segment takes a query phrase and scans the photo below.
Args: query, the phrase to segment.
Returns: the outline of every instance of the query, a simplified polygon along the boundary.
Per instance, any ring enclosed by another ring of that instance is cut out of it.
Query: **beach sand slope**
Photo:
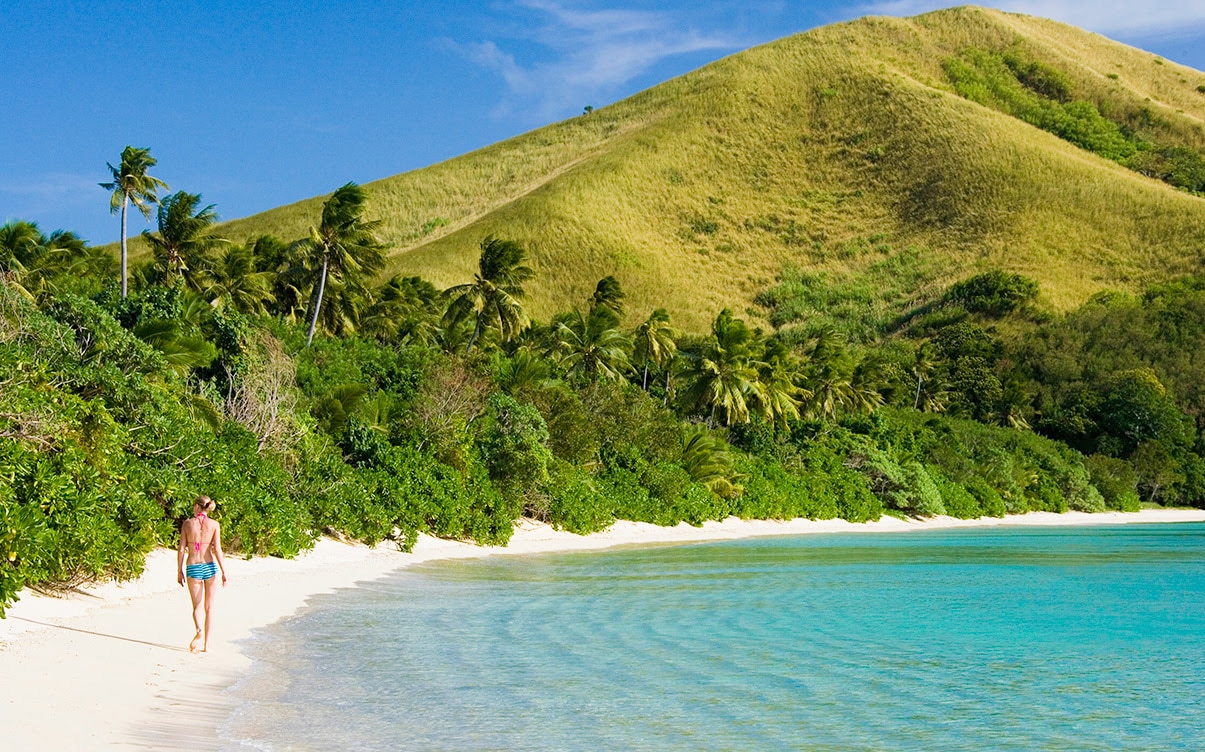
[[[191,654],[186,647],[193,634],[188,593],[176,583],[174,550],[159,549],[149,556],[143,576],[133,583],[97,585],[59,599],[26,591],[0,623],[0,673],[5,691],[0,699],[0,723],[4,750],[210,750],[219,748],[217,729],[233,710],[225,690],[248,671],[250,663],[237,644],[256,630],[299,611],[311,596],[370,581],[409,565],[439,559],[592,550],[618,546],[662,544],[810,533],[897,531],[996,525],[1073,525],[1163,522],[1205,522],[1205,510],[1145,510],[1139,513],[1065,514],[1036,513],[999,519],[959,520],[943,517],[917,521],[885,517],[873,523],[854,524],[839,520],[749,521],[736,519],[668,528],[620,521],[604,532],[581,537],[530,521],[520,524],[507,548],[490,548],[422,536],[412,553],[401,553],[388,544],[372,548],[324,539],[311,551],[295,560],[226,558],[230,583],[218,595],[214,633],[207,654]]]

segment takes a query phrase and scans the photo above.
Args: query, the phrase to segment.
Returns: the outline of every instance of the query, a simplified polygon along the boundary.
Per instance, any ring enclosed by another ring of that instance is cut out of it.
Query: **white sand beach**
[[[727,520],[696,528],[686,525],[670,528],[621,521],[605,532],[582,537],[525,520],[507,548],[488,548],[422,537],[411,554],[401,553],[388,544],[373,549],[324,539],[310,552],[296,560],[226,557],[230,582],[217,598],[215,631],[208,654],[190,654],[186,647],[193,634],[188,594],[176,583],[174,550],[158,550],[149,555],[144,575],[135,582],[94,586],[62,599],[25,592],[0,623],[0,674],[5,692],[0,700],[0,722],[6,750],[169,749],[205,750],[218,748],[217,728],[232,708],[225,692],[251,665],[237,643],[258,629],[299,611],[313,595],[353,586],[416,563],[440,559],[603,549],[609,547],[815,533],[897,531],[972,526],[1205,522],[1205,510],[1145,510],[1138,513],[1037,513],[1000,519],[959,520],[945,517],[910,522],[887,516],[874,523],[797,520],[788,522]]]

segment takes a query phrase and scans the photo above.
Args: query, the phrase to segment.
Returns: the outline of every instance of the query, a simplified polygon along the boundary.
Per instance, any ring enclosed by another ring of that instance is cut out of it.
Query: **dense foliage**
[[[704,336],[683,336],[659,308],[631,330],[621,327],[626,298],[619,279],[602,278],[591,296],[542,324],[524,311],[525,249],[514,241],[486,237],[476,279],[443,291],[414,276],[373,284],[381,253],[362,193],[351,183],[335,193],[309,236],[289,243],[266,235],[238,244],[212,234],[216,213],[195,194],[176,192],[161,200],[149,263],[119,277],[113,260],[66,233],[44,234],[34,225],[15,221],[0,228],[0,595],[0,611],[26,586],[56,587],[96,578],[137,576],[151,547],[170,544],[199,492],[216,498],[228,548],[235,554],[294,556],[325,533],[408,548],[420,533],[504,545],[521,515],[584,534],[623,519],[667,525],[736,517],[874,519],[883,514],[972,517],[1039,510],[1135,509],[1141,502],[1205,505],[1203,374],[1193,355],[1205,346],[1205,281],[1193,277],[1158,286],[1139,297],[1103,294],[1063,319],[1036,310],[1037,284],[1021,275],[994,271],[964,279],[923,305],[838,328],[858,303],[856,284],[792,270],[761,299],[777,329],[769,334],[724,309]],[[1057,99],[1060,83],[1036,67],[1016,74]],[[885,260],[882,275],[898,274],[903,255]]]

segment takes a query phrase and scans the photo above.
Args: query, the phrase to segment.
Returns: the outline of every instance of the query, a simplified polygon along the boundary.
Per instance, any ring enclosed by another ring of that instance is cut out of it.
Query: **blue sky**
[[[392,1],[155,0],[0,0],[0,219],[34,220],[46,231],[68,228],[97,244],[116,240],[118,226],[97,183],[108,179],[105,162],[116,162],[126,144],[151,148],[160,165],[151,172],[177,190],[199,192],[227,220],[330,191],[349,180],[365,182],[425,166],[581,112],[585,105],[599,107],[744,48],[826,24],[869,14],[911,15],[951,4],[906,0],[861,3],[765,1],[663,0],[623,3],[598,0]],[[1162,2],[1127,0],[1008,0],[995,7],[1063,20],[1199,69],[1205,69],[1205,0]],[[132,234],[148,226],[136,212],[131,218]]]

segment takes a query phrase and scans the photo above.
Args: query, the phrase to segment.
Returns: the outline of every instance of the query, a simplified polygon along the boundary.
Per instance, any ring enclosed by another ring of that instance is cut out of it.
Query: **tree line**
[[[286,241],[266,235],[237,242],[215,235],[215,209],[186,191],[159,197],[149,151],[129,148],[107,184],[115,210],[155,208],[156,230],[144,233],[151,259],[132,269],[67,232],[47,234],[20,220],[0,227],[0,400],[0,607],[22,587],[137,575],[150,546],[169,542],[197,492],[216,497],[232,551],[294,555],[324,533],[409,547],[419,533],[503,544],[523,514],[583,534],[622,518],[668,525],[729,517],[874,519],[883,514],[976,516],[1032,511],[1135,509],[1143,502],[1205,505],[1201,371],[1192,356],[1205,341],[1205,280],[1179,279],[1139,295],[1102,294],[1064,318],[1037,308],[1038,286],[1020,275],[994,270],[954,283],[940,298],[901,314],[870,343],[850,343],[832,326],[760,328],[724,309],[703,334],[684,334],[661,308],[624,327],[624,289],[616,277],[600,279],[591,296],[542,323],[527,316],[524,287],[534,276],[521,243],[495,236],[481,239],[474,278],[443,290],[415,276],[376,282],[385,254],[362,187],[349,183],[331,194],[306,237]],[[780,290],[771,305],[792,306]]]

